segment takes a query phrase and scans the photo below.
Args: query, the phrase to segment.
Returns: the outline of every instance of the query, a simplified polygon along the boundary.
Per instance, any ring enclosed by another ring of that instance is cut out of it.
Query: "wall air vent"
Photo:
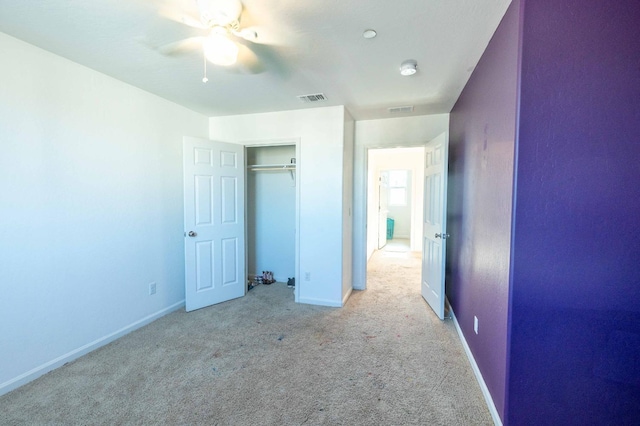
[[[413,106],[401,106],[397,107],[392,107],[388,108],[389,113],[391,114],[404,113],[408,113],[413,112],[414,108]]]
[[[312,103],[317,102],[326,101],[326,96],[322,93],[316,93],[318,94],[312,94],[296,96],[303,102],[306,103]]]

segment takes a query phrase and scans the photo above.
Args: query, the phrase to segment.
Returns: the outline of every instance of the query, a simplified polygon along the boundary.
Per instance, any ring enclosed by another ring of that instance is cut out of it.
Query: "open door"
[[[185,256],[185,294],[186,310],[190,311],[239,297],[244,296],[246,291],[245,260],[244,192],[245,188],[244,155],[244,146],[189,137],[183,137],[184,186]]]
[[[421,292],[424,298],[440,319],[444,319],[445,279],[445,264],[446,242],[446,228],[448,153],[448,134],[445,132],[426,144],[425,149],[425,165],[423,242],[422,279]]]
[[[384,247],[387,243],[387,231],[388,207],[388,171],[381,171],[378,180],[378,189],[379,193],[378,202],[378,243],[377,248],[380,249]]]

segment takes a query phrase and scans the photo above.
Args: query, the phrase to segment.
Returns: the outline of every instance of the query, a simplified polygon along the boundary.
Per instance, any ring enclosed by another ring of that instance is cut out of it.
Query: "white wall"
[[[319,304],[331,306],[342,306],[343,282],[342,258],[343,254],[343,167],[345,123],[343,106],[268,113],[210,118],[210,139],[248,145],[267,141],[300,140],[299,156],[297,162],[297,174],[300,181],[299,256],[300,275],[296,281],[296,300],[303,303]],[[305,279],[308,272],[310,280]]]
[[[368,188],[367,179],[367,150],[373,148],[410,147],[423,145],[443,132],[448,131],[449,123],[449,114],[394,118],[375,120],[357,121],[355,131],[354,172],[354,206],[353,259],[354,263],[353,272],[353,289],[366,289],[367,238],[367,192]]]
[[[183,207],[182,196],[182,135],[207,137],[207,118],[152,95],[0,33],[1,68],[0,73],[0,393],[6,392],[181,305],[184,298]],[[150,296],[147,289],[150,282],[157,282],[157,294]]]

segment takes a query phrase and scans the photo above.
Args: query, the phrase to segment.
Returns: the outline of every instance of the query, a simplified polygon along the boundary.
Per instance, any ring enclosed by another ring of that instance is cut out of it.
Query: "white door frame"
[[[377,244],[376,243],[377,250],[382,248],[387,244],[388,212],[389,214],[388,205],[388,171],[380,170],[378,174],[378,221]],[[384,204],[383,201],[383,191],[384,193]],[[381,240],[385,242],[381,245]],[[384,205],[384,211],[383,208],[383,203]]]
[[[354,242],[362,248],[361,254],[362,258],[354,261],[354,271],[359,268],[362,278],[362,284],[354,287],[355,290],[366,290],[367,286],[367,265],[368,261],[367,254],[367,240],[368,234],[367,230],[368,216],[368,205],[369,199],[368,195],[369,185],[368,177],[369,165],[369,151],[379,149],[409,148],[424,147],[431,139],[422,141],[396,144],[392,145],[385,144],[369,145],[364,146],[363,170],[361,174],[363,185],[363,195],[360,207],[363,217],[363,224],[364,232],[361,233],[361,238]]]
[[[248,172],[246,163],[247,159],[246,148],[292,145],[295,145],[296,170],[295,173],[295,192],[296,196],[295,205],[295,279],[294,298],[295,302],[299,302],[300,287],[301,283],[299,270],[300,250],[300,209],[301,171],[300,138],[293,138],[289,139],[255,140],[239,142],[245,147],[245,174],[249,173]],[[245,246],[248,242],[247,239],[248,234],[247,229],[247,210],[245,207]],[[245,255],[245,272],[248,277],[248,257]],[[246,196],[247,192],[245,187],[245,205],[247,205]],[[245,186],[247,181],[247,176],[245,175]]]

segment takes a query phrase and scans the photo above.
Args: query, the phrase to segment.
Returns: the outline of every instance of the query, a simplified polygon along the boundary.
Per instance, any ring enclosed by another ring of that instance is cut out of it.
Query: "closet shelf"
[[[248,165],[248,169],[252,171],[291,171],[296,169],[296,164],[270,164],[268,165]]]

